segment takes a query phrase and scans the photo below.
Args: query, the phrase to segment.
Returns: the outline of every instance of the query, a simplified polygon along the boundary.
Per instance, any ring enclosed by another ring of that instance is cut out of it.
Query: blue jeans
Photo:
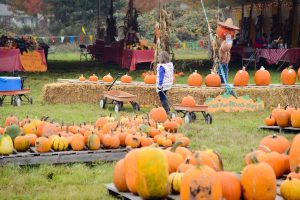
[[[220,64],[218,69],[218,73],[221,79],[221,82],[224,83],[228,83],[228,74],[229,70],[228,68],[228,64]],[[224,75],[225,76],[224,78],[221,72],[221,68],[223,69]]]
[[[169,114],[170,110],[168,103],[167,98],[165,95],[166,95],[168,91],[166,91],[168,90],[164,91],[164,95],[163,92],[161,91],[159,91],[158,94],[162,105],[166,112]]]

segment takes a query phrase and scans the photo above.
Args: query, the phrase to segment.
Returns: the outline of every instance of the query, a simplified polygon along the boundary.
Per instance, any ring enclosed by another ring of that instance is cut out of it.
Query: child
[[[168,90],[171,89],[172,85],[173,85],[174,73],[174,68],[173,64],[170,59],[170,55],[165,51],[163,51],[159,54],[158,58],[157,71],[157,81],[156,86],[157,84],[157,90],[161,103],[167,114],[170,114],[170,109],[167,100],[166,96],[165,96]]]

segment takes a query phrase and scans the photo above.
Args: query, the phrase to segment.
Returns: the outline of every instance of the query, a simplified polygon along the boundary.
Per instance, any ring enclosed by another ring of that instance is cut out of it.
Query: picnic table
[[[300,58],[300,48],[293,48],[289,49],[257,49],[256,52],[256,59],[258,62],[260,58],[265,58],[268,63],[268,64],[272,65],[273,64],[277,64],[282,61],[286,62],[292,65],[296,64]]]

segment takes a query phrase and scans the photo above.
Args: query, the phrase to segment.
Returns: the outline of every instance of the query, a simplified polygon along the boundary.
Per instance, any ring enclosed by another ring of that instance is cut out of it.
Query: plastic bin
[[[19,77],[0,77],[0,91],[8,91],[21,90],[21,78]]]

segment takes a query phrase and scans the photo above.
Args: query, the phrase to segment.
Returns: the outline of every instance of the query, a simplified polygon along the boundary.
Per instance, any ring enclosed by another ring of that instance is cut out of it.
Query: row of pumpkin
[[[86,149],[93,150],[97,150],[101,148],[110,149],[115,149],[123,147],[137,148],[152,145],[154,142],[163,147],[170,147],[177,140],[182,141],[182,146],[189,146],[190,140],[181,133],[177,133],[178,128],[183,124],[182,118],[177,117],[169,120],[165,111],[162,107],[152,109],[150,113],[150,119],[143,118],[142,116],[137,116],[133,118],[126,117],[122,117],[118,120],[113,117],[100,117],[95,124],[91,124],[71,125],[67,126],[62,124],[48,122],[44,119],[30,119],[27,117],[20,122],[16,116],[10,116],[6,118],[5,127],[0,129],[0,154],[11,154],[14,148],[19,152],[27,151],[31,147],[35,147],[38,152],[49,152],[51,148],[55,151],[64,151],[70,149],[77,151]]]
[[[294,128],[300,128],[300,109],[289,106],[283,107],[282,108],[279,104],[278,107],[272,110],[270,116],[264,119],[264,124],[267,126],[275,126],[275,125],[285,128],[283,127],[287,127],[291,126]]]
[[[283,136],[271,135],[262,139],[257,150],[250,153],[245,156],[246,167],[244,168],[240,178],[236,173],[232,172],[224,171],[221,156],[213,150],[208,150],[191,152],[188,148],[178,146],[181,143],[175,143],[172,148],[162,150],[153,146],[133,150],[128,153],[125,158],[117,162],[114,169],[113,181],[116,188],[121,192],[131,192],[138,195],[144,199],[162,199],[171,194],[180,194],[180,200],[199,199],[224,199],[228,200],[255,199],[274,200],[277,194],[277,182],[276,177],[280,177],[284,174],[288,174],[287,179],[281,184],[280,189],[282,197],[287,200],[300,200],[300,135],[299,133],[294,139],[291,145],[289,141]]]
[[[270,85],[271,81],[271,76],[268,70],[262,67],[255,73],[254,81],[257,86],[266,86]],[[290,67],[283,70],[281,74],[281,83],[284,85],[295,85],[297,78],[297,74],[295,70]],[[235,86],[247,86],[249,83],[249,75],[243,66],[243,69],[238,71],[235,76],[233,82]],[[207,75],[204,82],[207,87],[221,87],[221,78],[216,72],[212,71],[211,74]],[[203,81],[202,76],[196,71],[189,75],[187,82],[188,86],[201,86]],[[149,84],[156,84],[156,76],[152,71],[147,73],[143,73],[142,75],[144,79],[144,83]],[[132,83],[133,79],[130,75],[126,74],[121,77],[121,82],[126,84],[127,83]],[[114,78],[109,74],[104,76],[102,80],[105,82],[110,83],[114,81]],[[92,82],[96,82],[100,79],[94,74],[88,78]],[[185,74],[182,72],[174,75],[174,84],[176,80],[176,76],[182,76]],[[86,81],[86,79],[82,74],[79,78],[79,81]],[[300,68],[298,71],[298,77],[300,81]]]

